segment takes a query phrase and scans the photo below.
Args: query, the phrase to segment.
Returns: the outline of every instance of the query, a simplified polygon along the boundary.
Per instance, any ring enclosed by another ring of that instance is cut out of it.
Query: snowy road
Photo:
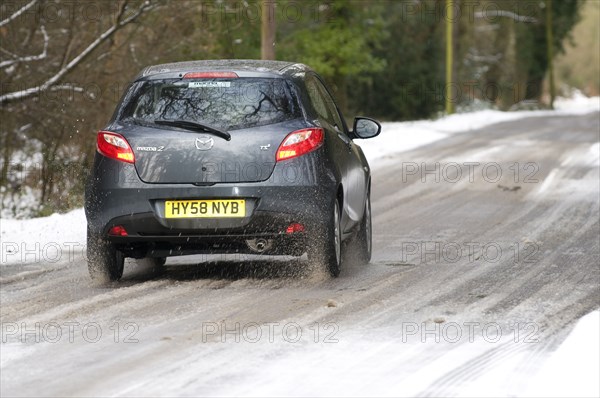
[[[389,395],[482,396],[540,394],[538,372],[578,319],[600,307],[599,143],[600,119],[598,112],[577,116],[552,116],[499,123],[476,131],[456,134],[422,147],[390,157],[373,171],[374,257],[369,266],[346,266],[337,280],[315,272],[298,270],[298,262],[254,260],[241,265],[235,255],[198,264],[202,257],[169,259],[166,274],[152,278],[130,266],[121,282],[103,289],[90,284],[84,261],[78,255],[72,260],[1,268],[1,396],[128,395]],[[597,374],[588,377],[582,369],[583,382],[598,385]],[[551,387],[565,380],[545,380]]]

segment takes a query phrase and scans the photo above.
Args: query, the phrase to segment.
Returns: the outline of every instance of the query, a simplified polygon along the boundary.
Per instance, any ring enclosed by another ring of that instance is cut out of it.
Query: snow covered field
[[[408,396],[416,395],[432,380],[443,379],[449,368],[461,369],[489,346],[484,340],[458,346],[431,342],[413,345],[395,344],[393,339],[386,341],[387,336],[382,334],[380,342],[366,341],[358,333],[348,334],[342,343],[316,350],[304,349],[301,344],[293,354],[271,362],[269,366],[253,367],[252,352],[235,351],[238,356],[245,356],[236,366],[251,375],[241,386],[233,388],[225,385],[221,390],[214,391],[214,395],[296,395],[343,395],[354,396],[398,394]],[[600,396],[599,378],[600,368],[600,311],[594,311],[580,320],[560,346],[542,363],[534,364],[528,369],[518,368],[519,352],[504,361],[497,358],[481,365],[482,373],[477,380],[437,391],[438,395],[453,394],[464,396]],[[359,142],[374,169],[385,167],[390,155],[423,146],[455,134],[481,128],[495,123],[529,117],[542,117],[583,114],[600,110],[600,98],[576,97],[570,100],[558,99],[555,111],[525,111],[508,113],[489,110],[446,117],[433,121],[421,121],[383,124],[383,132],[378,138]],[[65,214],[55,214],[49,217],[26,220],[0,219],[1,256],[0,267],[23,267],[36,262],[60,263],[83,260],[86,224],[83,209],[78,209]],[[411,368],[411,364],[407,362],[417,351],[425,356],[434,351],[440,356],[421,369],[412,369],[412,379],[399,381],[394,378],[394,372],[401,368]],[[25,351],[31,350],[32,346],[2,345],[2,367]],[[590,148],[590,157],[598,160],[598,143]],[[299,383],[296,391],[290,391],[288,386],[297,380],[305,380],[311,383]],[[181,373],[181,380],[192,376],[192,369]],[[335,388],[331,383],[335,379]]]

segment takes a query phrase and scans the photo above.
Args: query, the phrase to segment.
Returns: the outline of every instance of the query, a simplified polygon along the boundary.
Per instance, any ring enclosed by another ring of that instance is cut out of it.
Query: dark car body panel
[[[275,166],[275,153],[282,139],[282,132],[289,132],[309,126],[302,120],[296,119],[280,123],[231,131],[232,139],[228,141],[208,133],[187,130],[129,125],[112,126],[111,131],[125,135],[135,154],[135,167],[140,179],[147,183],[173,183],[180,184],[238,182],[255,182],[268,180]],[[210,140],[213,144],[210,150],[198,150],[195,143],[198,139],[204,141]],[[254,141],[255,145],[247,145],[250,140]],[[192,165],[196,167],[186,167]]]
[[[286,236],[285,229],[291,223],[303,223],[309,234],[312,227],[328,219],[334,200],[341,201],[341,224],[344,238],[350,235],[363,215],[370,182],[370,169],[362,151],[352,140],[351,135],[336,105],[332,103],[342,121],[340,126],[335,126],[323,118],[312,104],[305,80],[308,76],[321,80],[305,65],[276,61],[237,61],[201,61],[153,66],[142,71],[136,80],[181,78],[188,72],[226,70],[236,72],[241,77],[264,77],[287,80],[301,104],[302,117],[275,124],[231,131],[231,142],[205,132],[187,131],[172,127],[142,126],[122,122],[121,117],[130,95],[126,92],[111,121],[103,130],[119,133],[129,141],[136,158],[135,164],[120,162],[96,153],[90,179],[86,188],[85,209],[90,233],[106,236],[128,254],[134,257],[171,255],[198,252],[243,251],[247,249],[244,242],[256,236],[271,237],[276,243],[269,254],[297,254],[302,252],[306,233]],[[203,218],[167,219],[164,215],[164,200],[245,198],[247,206],[245,218]],[[324,145],[303,156],[276,162],[275,152],[287,134],[297,129],[321,126],[325,132]],[[214,145],[211,150],[203,151],[194,149],[196,137],[213,137]],[[107,236],[108,230],[117,224],[126,227],[129,236]],[[161,152],[136,149],[164,146]]]

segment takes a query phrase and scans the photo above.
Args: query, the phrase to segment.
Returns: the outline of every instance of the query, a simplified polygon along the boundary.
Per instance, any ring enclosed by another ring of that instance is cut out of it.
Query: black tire
[[[124,262],[124,256],[112,243],[98,236],[93,234],[88,230],[87,233],[87,256],[89,273],[93,281],[99,283],[104,283],[118,280],[123,276]]]
[[[359,230],[353,241],[357,251],[356,255],[360,265],[364,265],[370,262],[372,255],[372,228],[371,211],[370,192],[367,195],[363,217],[361,221]]]
[[[341,217],[339,202],[335,199],[327,224],[321,227],[318,233],[314,234],[309,245],[308,255],[310,261],[321,266],[333,277],[339,276],[341,267],[341,228],[340,223]]]

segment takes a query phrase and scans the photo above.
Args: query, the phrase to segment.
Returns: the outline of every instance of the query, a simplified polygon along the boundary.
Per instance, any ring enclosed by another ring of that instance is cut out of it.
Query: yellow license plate
[[[165,214],[166,218],[226,218],[245,217],[246,210],[245,207],[245,200],[170,200],[165,202]]]

